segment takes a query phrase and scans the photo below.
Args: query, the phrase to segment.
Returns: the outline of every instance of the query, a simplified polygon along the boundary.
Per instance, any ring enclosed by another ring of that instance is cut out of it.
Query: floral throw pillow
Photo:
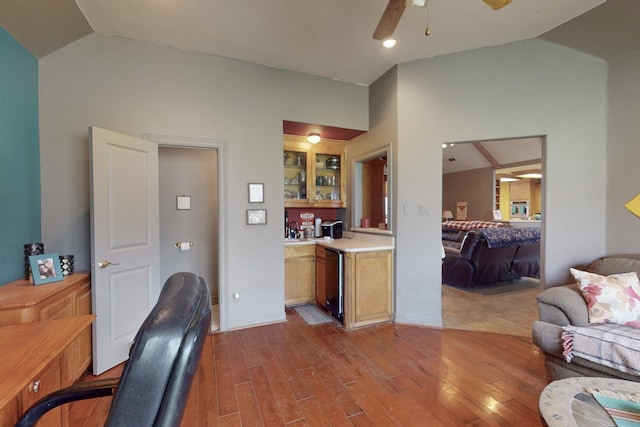
[[[604,276],[571,268],[570,271],[587,303],[590,323],[613,323],[640,328],[640,281],[636,272],[616,274]]]

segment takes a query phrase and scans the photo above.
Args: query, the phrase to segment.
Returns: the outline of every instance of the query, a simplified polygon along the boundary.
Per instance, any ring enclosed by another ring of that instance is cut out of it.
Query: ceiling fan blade
[[[498,10],[505,6],[509,4],[513,0],[483,0],[485,3],[489,5],[492,9],[497,10]]]
[[[405,0],[390,0],[383,14],[373,35],[373,38],[377,40],[383,40],[391,36],[394,32],[406,7]]]

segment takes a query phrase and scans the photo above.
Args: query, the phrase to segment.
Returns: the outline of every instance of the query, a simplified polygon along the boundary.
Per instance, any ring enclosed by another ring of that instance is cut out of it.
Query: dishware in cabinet
[[[303,136],[284,135],[284,195],[285,207],[346,208],[346,185],[344,164],[346,147],[346,143],[342,141],[324,140],[317,144],[310,144]]]
[[[299,149],[293,149],[289,150],[285,148],[283,153],[284,169],[284,197],[285,201],[295,204],[300,204],[305,205],[307,202],[308,189],[307,185],[308,175],[308,163],[307,161],[308,153]]]
[[[315,178],[316,176],[314,197],[316,203],[332,205],[337,204],[343,204],[343,189],[342,159],[342,155],[338,153],[329,153],[315,152]]]

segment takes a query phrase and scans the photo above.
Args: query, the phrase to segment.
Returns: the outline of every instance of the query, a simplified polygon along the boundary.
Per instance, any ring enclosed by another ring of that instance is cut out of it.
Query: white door
[[[96,317],[93,327],[93,372],[96,376],[127,359],[131,343],[142,322],[157,300],[161,287],[159,261],[158,146],[152,142],[98,128],[90,127],[91,167],[92,307]]]

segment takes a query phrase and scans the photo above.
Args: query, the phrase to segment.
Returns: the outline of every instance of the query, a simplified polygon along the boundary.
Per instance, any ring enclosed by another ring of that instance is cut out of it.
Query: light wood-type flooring
[[[465,330],[428,328],[389,323],[348,331],[333,323],[310,326],[292,309],[286,309],[287,322],[210,335],[207,340],[191,402],[199,401],[199,409],[190,404],[185,414],[183,426],[539,426],[538,397],[545,384],[542,355],[527,337]],[[72,427],[100,426],[104,423],[110,398],[72,403],[70,414]],[[106,373],[103,377],[120,375],[121,366]]]
[[[481,290],[466,290],[444,285],[442,287],[442,314],[444,327],[466,330],[490,332],[526,337],[531,337],[531,327],[534,321],[538,319],[538,313],[535,299],[540,290],[536,287],[526,289],[517,283],[511,286],[509,284],[499,285],[494,288],[497,292],[493,295],[489,295]],[[534,279],[530,279],[531,283],[536,284]]]

